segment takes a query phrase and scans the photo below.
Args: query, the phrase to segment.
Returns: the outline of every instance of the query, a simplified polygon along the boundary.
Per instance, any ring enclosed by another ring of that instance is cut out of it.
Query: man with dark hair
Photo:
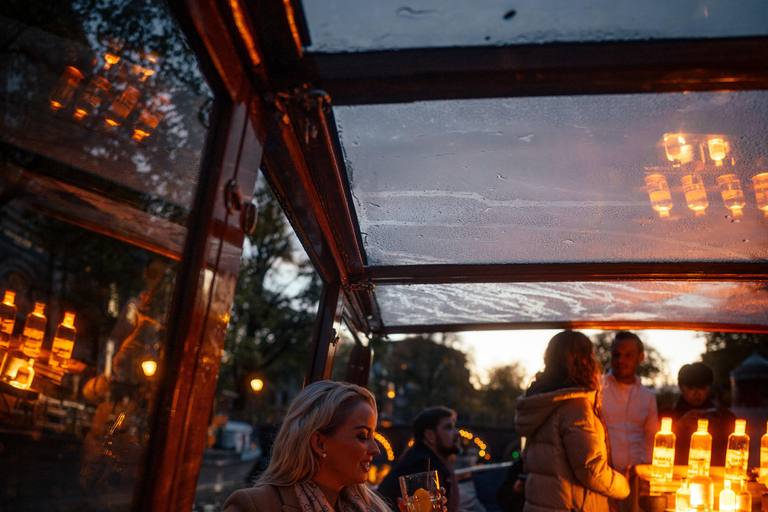
[[[620,331],[615,336],[611,346],[611,370],[601,377],[602,393],[602,412],[607,426],[613,468],[623,473],[628,466],[651,462],[654,437],[659,427],[655,394],[642,384],[636,373],[644,358],[644,346],[637,334],[627,331]]]
[[[683,365],[678,372],[678,386],[680,390],[681,396],[672,408],[661,412],[661,416],[673,418],[672,428],[676,436],[675,465],[687,465],[690,446],[690,437],[697,429],[699,419],[705,419],[709,421],[708,430],[712,437],[712,445],[711,466],[724,466],[728,435],[733,432],[735,425],[735,415],[726,408],[717,407],[710,395],[711,386],[714,379],[714,374],[708,366],[701,362],[694,363]]]
[[[440,486],[445,488],[447,500],[446,506],[448,512],[459,512],[459,492],[457,479],[447,462],[448,457],[461,451],[459,431],[456,427],[456,412],[444,407],[431,407],[418,414],[413,423],[414,444],[403,456],[385,477],[377,489],[378,493],[388,502],[393,511],[398,512],[397,499],[400,495],[399,476],[431,470],[437,470]]]

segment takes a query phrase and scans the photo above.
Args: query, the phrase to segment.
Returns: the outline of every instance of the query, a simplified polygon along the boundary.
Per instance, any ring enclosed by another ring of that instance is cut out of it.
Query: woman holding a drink
[[[350,384],[328,381],[320,381],[309,385],[299,393],[290,406],[273,446],[272,456],[268,467],[252,488],[238,490],[230,496],[223,508],[223,512],[389,512],[389,508],[378,495],[366,485],[370,461],[380,452],[373,437],[377,419],[375,398],[366,389]]]
[[[552,512],[556,511],[605,512],[609,511],[609,498],[622,499],[629,495],[628,479],[610,467],[605,428],[600,412],[598,369],[591,341],[581,332],[565,331],[557,334],[550,341],[544,355],[545,369],[537,375],[535,381],[517,403],[516,420],[517,433],[527,438],[524,456],[527,474],[524,512]]]

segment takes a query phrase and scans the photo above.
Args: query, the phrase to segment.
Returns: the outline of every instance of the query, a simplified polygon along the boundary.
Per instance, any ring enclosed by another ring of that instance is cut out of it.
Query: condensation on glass
[[[765,325],[768,321],[768,282],[738,282],[628,281],[622,282],[499,283],[478,283],[398,286],[392,285],[380,285],[376,287],[376,296],[385,326],[391,328],[401,326],[503,323],[572,322],[607,322],[611,321],[715,325],[724,324]]]
[[[0,292],[3,296],[3,334],[0,355],[0,501],[7,510],[128,510],[134,495],[141,455],[150,434],[148,422],[164,348],[165,323],[198,177],[212,96],[182,35],[162,2],[63,2],[40,8],[19,2],[0,17],[0,181]]]
[[[765,214],[764,176],[768,168],[768,135],[765,129],[768,91],[748,92],[547,97],[422,102],[388,105],[338,106],[333,109],[344,153],[346,170],[369,264],[373,266],[442,263],[471,264],[573,262],[734,261],[768,261],[768,224]]]
[[[598,42],[603,41],[754,36],[768,33],[764,20],[768,15],[768,5],[759,0],[736,2],[721,0],[702,2],[666,2],[662,0],[648,0],[641,4],[603,0],[580,1],[552,0],[533,2],[500,3],[493,0],[469,2],[458,0],[425,0],[414,2],[360,2],[356,0],[303,0],[303,5],[310,33],[312,51],[335,52],[434,47],[529,44],[557,42]]]

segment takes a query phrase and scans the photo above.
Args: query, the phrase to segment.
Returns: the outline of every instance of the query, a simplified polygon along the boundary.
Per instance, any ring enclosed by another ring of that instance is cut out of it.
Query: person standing
[[[598,364],[595,357],[593,344],[583,333],[564,330],[553,337],[546,348],[544,359],[545,369],[537,374],[534,382],[523,397],[518,398],[515,422],[517,433],[527,438],[524,454],[526,474],[524,512],[609,512],[609,499],[624,499],[630,491],[627,479],[609,466],[605,429],[600,412]]]
[[[656,398],[654,392],[643,385],[636,374],[639,366],[644,361],[644,346],[637,334],[627,331],[620,331],[615,336],[611,346],[611,370],[600,378],[602,389],[602,413],[606,423],[610,444],[612,467],[623,474],[629,466],[651,463],[654,438],[659,426]]]
[[[427,471],[427,468],[437,471],[440,485],[445,491],[447,512],[459,512],[459,488],[457,479],[447,459],[461,451],[459,430],[456,426],[456,412],[448,408],[438,406],[426,409],[419,413],[414,420],[413,425],[414,444],[382,480],[377,491],[390,505],[393,511],[398,512],[397,499],[400,495],[399,476]]]
[[[682,365],[678,373],[678,386],[680,390],[681,396],[672,408],[661,412],[662,416],[672,418],[672,429],[676,436],[675,459],[675,465],[687,465],[689,453],[691,435],[696,431],[699,419],[708,419],[708,430],[712,437],[711,466],[724,466],[728,437],[735,427],[735,416],[728,408],[718,407],[710,395],[711,388],[714,378],[714,373],[708,366],[701,362],[695,362],[691,364]]]

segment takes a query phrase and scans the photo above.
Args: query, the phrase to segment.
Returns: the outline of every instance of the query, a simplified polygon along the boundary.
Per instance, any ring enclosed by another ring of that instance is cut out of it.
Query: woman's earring
[[[322,455],[323,458],[327,457],[327,453],[323,452]]]

